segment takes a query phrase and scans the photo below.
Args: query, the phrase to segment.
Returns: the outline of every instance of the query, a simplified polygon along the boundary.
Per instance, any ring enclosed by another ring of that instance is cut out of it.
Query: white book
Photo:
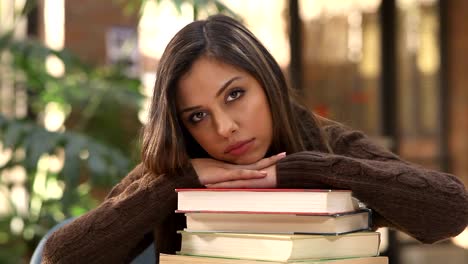
[[[353,212],[340,214],[325,214],[305,213],[301,214],[285,213],[261,213],[251,212],[247,213],[217,212],[204,213],[196,212],[185,212],[187,227],[184,231],[193,232],[223,232],[246,233],[285,233],[332,234],[340,234],[365,230],[369,230],[371,216],[370,210],[361,210]]]
[[[250,260],[230,259],[226,258],[204,257],[196,256],[178,255],[174,255],[160,254],[160,264],[185,264],[189,263],[192,264],[278,264],[282,263],[295,264],[388,264],[388,258],[383,256],[379,257],[373,257],[351,258],[344,259],[322,260],[300,261],[277,262],[263,261]]]
[[[360,232],[334,236],[314,235],[285,235],[249,234],[227,233],[196,233],[180,231],[182,238],[182,245],[179,254],[229,258],[285,262],[290,261],[318,260],[329,259],[378,256],[379,252],[380,236],[379,232]]]

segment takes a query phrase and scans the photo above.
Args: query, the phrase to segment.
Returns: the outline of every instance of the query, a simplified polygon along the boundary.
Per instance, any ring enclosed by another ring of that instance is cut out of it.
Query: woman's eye
[[[206,115],[206,113],[202,112],[196,112],[191,115],[189,119],[192,123],[196,123],[202,120]]]
[[[242,96],[242,95],[245,91],[238,89],[236,90],[234,90],[229,93],[226,100],[228,102],[235,100],[241,96]]]

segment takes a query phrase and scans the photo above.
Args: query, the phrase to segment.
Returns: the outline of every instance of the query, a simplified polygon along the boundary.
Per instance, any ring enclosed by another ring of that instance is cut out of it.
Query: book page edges
[[[242,237],[259,239],[264,238],[270,239],[287,240],[312,239],[316,239],[324,237],[329,237],[321,235],[299,234],[271,234],[249,233],[233,233],[211,232],[189,232],[182,230],[176,232],[183,235],[186,234],[193,235],[214,236],[237,237]],[[357,232],[349,233],[341,235],[336,236],[348,236],[346,237],[353,236],[377,236],[380,244],[380,233],[371,231],[367,231],[363,232]],[[331,237],[337,237],[335,236],[328,236]]]

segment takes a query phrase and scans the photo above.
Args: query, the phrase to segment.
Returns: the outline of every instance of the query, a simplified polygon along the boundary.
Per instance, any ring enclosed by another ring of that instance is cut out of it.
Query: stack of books
[[[178,213],[185,213],[187,220],[187,228],[178,232],[183,236],[181,249],[176,256],[161,256],[161,263],[256,263],[331,263],[350,264],[355,263],[378,264],[388,264],[388,258],[379,256],[380,233],[370,231],[371,211],[361,207],[348,190],[273,189],[178,189]]]

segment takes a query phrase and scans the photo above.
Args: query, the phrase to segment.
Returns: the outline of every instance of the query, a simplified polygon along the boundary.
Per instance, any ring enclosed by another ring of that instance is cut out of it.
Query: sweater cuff
[[[335,158],[329,154],[312,151],[305,151],[288,155],[276,164],[277,186],[279,188],[304,188],[327,189],[332,187],[324,183],[319,179],[328,173],[331,169],[331,166],[336,162]]]

